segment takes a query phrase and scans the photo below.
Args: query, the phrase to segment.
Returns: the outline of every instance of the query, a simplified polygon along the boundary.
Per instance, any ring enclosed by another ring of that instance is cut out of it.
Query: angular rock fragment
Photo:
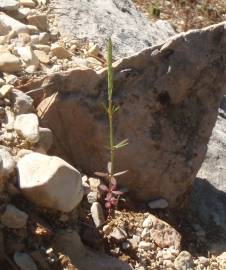
[[[7,176],[13,172],[15,168],[16,164],[12,156],[6,149],[2,148],[0,150],[0,161],[1,165],[0,167],[1,175],[6,176]]]
[[[165,198],[171,207],[179,204],[190,187],[205,157],[208,142],[217,117],[219,105],[225,92],[226,82],[226,57],[224,49],[226,45],[226,23],[221,23],[204,29],[191,31],[179,34],[165,43],[145,50],[134,56],[120,60],[114,66],[114,102],[120,106],[120,110],[117,115],[116,128],[116,138],[121,139],[128,138],[129,144],[122,151],[118,151],[115,166],[119,171],[128,170],[128,173],[119,179],[119,183],[127,187],[136,199],[147,201],[157,198]],[[106,150],[102,147],[107,138],[107,120],[104,116],[101,104],[105,99],[107,71],[102,71],[97,74],[91,70],[85,69],[83,70],[75,70],[50,76],[48,79],[53,83],[51,89],[58,89],[59,93],[58,99],[50,105],[43,115],[43,120],[58,138],[62,139],[65,143],[62,148],[56,141],[53,148],[56,154],[64,157],[88,172],[104,170],[108,159]],[[44,111],[49,101],[47,97],[39,106],[40,111]],[[59,127],[64,125],[64,129]]]
[[[22,68],[20,60],[17,56],[14,55],[9,52],[5,52],[5,53],[0,54],[0,71],[2,72],[6,72],[10,73],[17,72],[22,70]]]
[[[1,0],[0,3],[0,10],[10,11],[14,11],[18,9],[20,5],[19,0]]]
[[[21,91],[16,89],[13,89],[11,95],[11,100],[13,104],[14,111],[18,114],[24,114],[29,113],[33,111],[33,100],[32,98]]]
[[[13,86],[11,85],[6,85],[8,84],[4,85],[0,88],[0,97],[4,97],[8,94],[10,93],[13,88]]]
[[[28,215],[24,212],[16,208],[14,205],[8,204],[4,213],[2,214],[0,219],[3,225],[7,226],[9,228],[18,229],[26,227],[27,222],[28,218]]]
[[[45,15],[31,15],[33,16],[28,16],[27,19],[29,24],[32,25],[36,26],[39,30],[44,31],[48,30],[48,23],[47,16]]]
[[[2,23],[11,29],[18,33],[27,33],[29,32],[28,27],[24,24],[18,21],[2,12],[0,12],[0,24]]]
[[[188,252],[186,251],[182,251],[177,257],[175,260],[174,265],[176,269],[177,270],[181,270],[185,269],[192,270],[194,269],[194,264],[192,259],[192,255]]]
[[[52,145],[53,141],[53,135],[51,130],[47,128],[45,128],[39,127],[39,133],[40,137],[37,145],[36,146],[36,147],[40,147],[46,151],[47,153],[48,151]]]
[[[36,55],[40,62],[44,64],[48,64],[50,62],[50,58],[48,54],[46,52],[39,50],[34,50],[35,55]]]
[[[51,51],[53,54],[55,56],[60,59],[64,59],[69,58],[71,57],[71,53],[68,51],[63,47],[57,44],[53,44],[51,47]]]
[[[36,5],[35,1],[31,0],[20,0],[20,4],[24,7],[34,8]]]
[[[49,156],[37,153],[32,153],[26,155],[19,160],[17,164],[19,176],[19,185],[22,192],[28,199],[40,206],[48,208],[56,211],[69,212],[75,208],[80,202],[83,196],[82,182],[80,173],[76,169],[60,158],[53,156]]]
[[[103,211],[103,209],[100,203],[98,202],[94,202],[91,207],[91,213],[94,223],[96,227],[99,227],[103,225],[105,221]]]
[[[39,60],[38,58],[31,47],[32,46],[24,46],[26,47],[21,47],[17,49],[18,54],[21,56],[22,60],[26,63],[27,67],[32,67],[33,72],[36,71],[39,65]]]

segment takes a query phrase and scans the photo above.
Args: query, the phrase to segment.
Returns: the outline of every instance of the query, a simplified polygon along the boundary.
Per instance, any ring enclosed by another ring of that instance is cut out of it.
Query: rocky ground
[[[186,31],[190,29],[200,28],[219,22],[226,20],[226,9],[224,0],[189,0],[185,1],[175,0],[166,1],[152,0],[134,0],[138,7],[140,9],[144,12],[153,20],[159,19],[163,19],[169,21],[173,25],[177,32]]]
[[[20,89],[31,81],[44,75],[76,68],[91,68],[98,71],[105,67],[106,61],[97,45],[87,42],[62,38],[58,31],[57,22],[49,4],[46,0],[2,0],[0,4],[0,120],[1,124],[0,133],[1,144],[0,148],[1,166],[0,269],[19,269],[23,270],[50,269],[86,270],[95,269],[135,269],[139,270],[158,269],[180,270],[187,269],[197,269],[226,270],[226,253],[219,254],[209,253],[207,248],[208,236],[198,221],[183,211],[173,212],[168,209],[168,202],[163,199],[152,201],[147,205],[133,202],[130,194],[125,193],[120,200],[117,210],[112,210],[110,215],[103,206],[103,195],[100,187],[102,180],[81,174],[69,164],[59,157],[52,157],[47,154],[52,144],[53,135],[50,129],[41,126],[30,91],[24,93]],[[104,255],[103,252],[121,260],[123,264]],[[32,91],[41,92],[45,98],[45,92],[42,87]],[[59,181],[64,177],[64,185]]]

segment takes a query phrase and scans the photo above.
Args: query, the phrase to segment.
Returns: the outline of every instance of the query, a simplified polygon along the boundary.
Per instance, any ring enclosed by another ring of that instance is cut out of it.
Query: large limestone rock
[[[116,170],[130,170],[119,181],[122,185],[127,186],[134,197],[143,200],[149,200],[161,197],[167,199],[171,207],[179,204],[181,196],[188,191],[205,157],[208,142],[217,117],[218,107],[226,89],[226,56],[225,52],[226,42],[226,22],[200,30],[191,31],[176,36],[162,45],[147,49],[132,57],[124,59],[115,64],[114,73],[114,101],[122,107],[115,120],[116,141],[127,138],[129,139],[129,145],[116,153]],[[39,109],[43,118],[44,126],[49,126],[55,136],[55,141],[53,151],[69,160],[75,165],[90,174],[96,171],[105,170],[108,157],[105,147],[107,140],[107,120],[101,104],[106,99],[107,75],[105,71],[98,73],[88,69],[84,70],[76,70],[48,77],[50,87],[46,89],[49,96],[39,104]],[[54,99],[54,93],[58,89],[58,97]]]
[[[23,194],[29,199],[38,205],[44,207],[65,212],[69,212],[75,208],[80,202],[83,196],[81,177],[80,173],[74,168],[66,162],[60,158],[37,153],[32,153],[26,155],[19,160],[17,165],[19,177],[19,185]]]
[[[150,21],[137,11],[132,1],[130,0],[78,0],[67,0],[63,1],[59,0],[54,0],[52,3],[52,7],[56,12],[58,19],[59,30],[63,36],[75,39],[92,41],[98,44],[100,47],[105,48],[107,39],[111,36],[113,41],[115,52],[114,56],[117,57],[128,56],[150,46],[158,44],[176,33],[175,32],[170,24],[161,20],[151,24]]]

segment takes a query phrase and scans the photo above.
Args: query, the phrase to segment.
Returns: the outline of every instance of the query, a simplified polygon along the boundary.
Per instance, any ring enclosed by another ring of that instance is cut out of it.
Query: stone
[[[41,44],[37,44],[33,47],[35,47],[35,49],[42,51],[43,51],[48,54],[50,51],[50,46]]]
[[[2,175],[7,177],[8,176],[12,173],[13,173],[16,166],[16,164],[12,156],[6,149],[2,148],[0,150],[1,169],[1,173]]]
[[[81,67],[88,67],[89,61],[88,63],[87,59],[85,59],[78,57],[73,56],[72,59],[74,65]]]
[[[93,57],[89,57],[85,59],[88,61],[88,65],[92,67],[94,67],[101,66],[102,68],[102,63],[100,61]]]
[[[150,214],[149,216],[152,222],[152,226],[150,230],[150,237],[155,243],[155,244],[161,248],[166,248],[173,247],[177,250],[181,249],[180,248],[181,242],[181,237],[179,233],[171,226],[167,223],[160,219],[155,217],[155,216]]]
[[[27,27],[29,31],[29,32],[31,35],[38,34],[39,34],[39,30],[36,26],[32,25],[27,25]]]
[[[24,19],[28,16],[30,15],[31,11],[31,9],[27,7],[20,7],[18,10],[19,15],[20,13],[20,18],[23,19]]]
[[[151,228],[153,226],[152,221],[152,217],[150,214],[143,222],[142,227],[145,228]]]
[[[39,34],[39,43],[42,44],[46,45],[49,44],[50,40],[49,34],[47,32],[43,32]]]
[[[102,206],[101,205],[99,202],[94,202],[91,207],[91,212],[92,218],[96,227],[98,228],[104,224],[105,222],[105,220]]]
[[[120,110],[117,116],[117,128],[115,136],[122,139],[127,138],[130,142],[123,150],[118,152],[115,166],[119,171],[128,170],[128,173],[118,180],[121,185],[127,187],[135,198],[146,202],[156,198],[165,198],[171,208],[179,205],[189,190],[205,157],[208,142],[218,114],[218,107],[225,92],[226,76],[225,54],[222,48],[226,47],[226,33],[225,22],[199,30],[191,31],[177,35],[164,44],[147,49],[132,57],[123,59],[114,63],[114,99],[120,106]],[[106,69],[97,73],[92,70],[82,68],[62,73],[46,76],[52,83],[48,93],[50,97],[57,88],[59,93],[57,100],[51,104],[45,112],[42,119],[59,139],[65,141],[62,147],[56,140],[53,145],[54,154],[60,155],[88,173],[105,170],[107,154],[102,145],[107,139],[107,122],[104,117],[102,107],[98,105],[104,101],[107,82],[107,76]],[[49,96],[38,105],[38,111],[44,111],[49,101]],[[59,125],[65,128],[59,130]],[[73,149],[70,153],[66,149]],[[84,153],[93,153],[88,156]],[[65,129],[69,132],[65,135]],[[218,37],[219,42],[215,42]]]
[[[31,40],[31,36],[27,33],[20,33],[18,36],[21,41],[23,45],[23,46],[28,44],[28,42],[29,44]]]
[[[99,189],[100,183],[101,185],[100,179],[96,178],[91,178],[91,177],[88,179],[90,188],[92,191],[98,191]]]
[[[14,11],[18,9],[20,5],[18,0],[1,0],[0,5],[0,10],[10,11]]]
[[[135,8],[135,6],[131,0],[107,0],[93,1],[85,0],[81,2],[78,0],[68,0],[64,1],[56,0],[54,3],[54,7],[60,33],[64,37],[68,37],[71,39],[87,39],[105,50],[107,41],[110,36],[112,37],[114,52],[114,57],[118,58],[128,56],[138,52],[143,49],[161,43],[171,36],[175,34],[175,32],[170,24],[165,21],[160,21],[156,23],[152,23]]]
[[[18,134],[20,136],[26,140],[31,143],[37,143],[40,137],[39,132],[39,123],[37,115],[32,113],[28,113],[30,114],[21,114],[17,116],[16,117],[14,124],[14,128]]]
[[[154,200],[148,203],[149,208],[154,209],[164,209],[168,207],[168,203],[167,200],[163,199],[158,199]]]
[[[0,24],[2,23],[4,25],[8,27],[12,30],[13,30],[19,34],[20,33],[28,33],[29,31],[27,26],[19,21],[18,21],[2,12],[0,12]]]
[[[92,191],[87,194],[87,199],[88,203],[93,204],[95,202],[97,202],[100,197],[98,193],[96,191]]]
[[[135,235],[134,234],[132,238],[127,240],[130,244],[132,249],[134,249],[134,250],[138,248],[139,243],[141,239],[140,236]]]
[[[100,51],[99,46],[98,48],[98,44],[97,46],[96,44],[92,46],[88,51],[88,55],[93,56],[98,56],[98,55]]]
[[[13,205],[12,204],[8,204],[5,211],[1,216],[1,223],[5,226],[12,229],[18,229],[25,228],[27,224],[28,216],[26,213],[20,210]]]
[[[60,158],[53,156],[49,156],[37,153],[32,153],[26,155],[19,160],[17,164],[19,179],[19,185],[22,193],[25,197],[41,207],[45,207],[56,211],[69,212],[78,206],[83,196],[83,191],[81,181],[81,176],[79,172],[69,164]]]
[[[44,31],[48,30],[48,23],[47,16],[45,15],[30,15],[32,16],[28,16],[27,19],[29,24],[32,25],[36,26],[40,31]]]
[[[3,97],[7,96],[11,91],[13,88],[13,86],[8,84],[4,85],[0,88],[0,96]]]
[[[114,228],[112,232],[110,233],[110,237],[114,239],[114,240],[118,242],[122,242],[127,238],[127,234],[125,230],[119,227],[115,227],[117,228]]]
[[[64,230],[57,232],[57,233],[53,240],[52,245],[54,251],[62,253],[69,257],[72,261],[75,261],[81,258],[84,258],[85,256],[85,247],[83,244],[77,231],[74,230],[70,231],[65,231]]]
[[[5,24],[1,19],[0,21],[0,36],[1,34],[0,44],[3,45],[6,43],[7,37],[6,35],[10,32],[11,28]]]
[[[51,49],[52,54],[55,56],[60,59],[66,59],[71,57],[71,53],[63,47],[57,44],[52,44]]]
[[[219,262],[219,266],[222,267],[222,270],[225,268],[226,262],[226,252],[223,252],[222,254],[217,257],[217,261]]]
[[[34,45],[35,44],[39,44],[39,35],[37,34],[32,35],[30,36],[32,44]]]
[[[69,257],[71,262],[77,269],[98,270],[102,269],[107,270],[130,270],[134,269],[127,264],[111,256],[106,255],[103,253],[99,253],[94,251],[89,248],[87,248],[83,245],[77,232],[73,230],[69,232],[65,231],[61,231],[57,232],[55,237],[52,242],[53,250],[58,253],[61,253]]]
[[[39,64],[39,60],[38,58],[31,47],[32,46],[24,46],[26,47],[21,47],[17,49],[18,54],[19,54],[22,59],[26,64],[27,66],[31,66],[34,67],[34,71],[38,68]]]
[[[3,72],[12,73],[17,72],[22,70],[22,68],[20,60],[17,56],[14,55],[9,52],[4,52],[6,53],[0,54],[0,71]]]
[[[202,256],[201,256],[197,258],[196,264],[199,265],[201,264],[202,265],[206,267],[209,266],[210,262],[209,258]]]
[[[16,75],[12,74],[6,74],[5,72],[4,77],[5,83],[8,84],[12,85],[16,83],[17,79],[18,79]]]
[[[48,151],[51,147],[53,142],[53,136],[52,132],[49,128],[45,128],[39,127],[39,140],[37,145],[36,146],[36,147],[40,147],[44,149],[47,153]]]
[[[12,131],[14,127],[15,117],[15,115],[11,108],[8,106],[6,107],[5,108],[5,118],[3,123],[2,124],[3,127],[8,131]]]
[[[149,228],[145,228],[142,230],[141,237],[144,239],[150,236],[150,232]]]
[[[184,269],[188,270],[192,270],[194,269],[194,265],[191,254],[190,253],[186,251],[182,251],[177,257],[174,262],[174,267],[175,265],[176,270],[184,270]]]
[[[20,0],[20,4],[24,7],[33,8],[36,6],[35,2],[32,0]]]
[[[131,246],[129,242],[123,242],[122,244],[122,248],[125,250],[129,249]]]
[[[11,93],[11,98],[13,105],[14,111],[18,114],[24,114],[29,113],[33,111],[33,100],[32,98],[21,91],[16,89],[13,89]]]
[[[110,233],[112,229],[110,225],[106,224],[108,225],[104,225],[102,229],[105,234],[109,234]]]
[[[47,0],[37,0],[38,4],[40,5],[44,5],[44,7],[47,3]]]
[[[38,50],[34,50],[34,52],[40,62],[44,64],[48,64],[50,61],[49,55],[44,51]]]
[[[151,250],[153,245],[153,244],[149,242],[141,241],[138,246],[140,249],[147,250]]]
[[[22,270],[38,270],[37,266],[33,260],[27,253],[17,252],[16,252],[13,257],[14,260],[17,266]]]

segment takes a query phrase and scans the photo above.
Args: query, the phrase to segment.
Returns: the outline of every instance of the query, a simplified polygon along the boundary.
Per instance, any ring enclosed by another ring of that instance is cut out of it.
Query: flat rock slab
[[[55,0],[51,2],[58,19],[59,30],[62,35],[73,39],[93,41],[103,48],[106,48],[107,39],[111,36],[113,41],[115,52],[114,57],[122,57],[129,56],[145,48],[161,43],[171,36],[175,34],[175,32],[169,23],[161,20],[155,23],[150,23],[150,21],[137,11],[132,1],[130,0],[81,0],[67,0],[63,1],[59,0]]]
[[[200,30],[196,30],[180,34],[169,40],[164,44],[147,49],[132,57],[123,59],[114,65],[114,102],[122,107],[115,118],[116,142],[128,137],[129,145],[122,150],[117,152],[116,165],[117,170],[130,170],[119,180],[122,185],[127,186],[135,198],[148,201],[158,198],[166,198],[170,207],[178,205],[182,197],[189,189],[204,159],[207,149],[207,145],[218,114],[218,108],[224,94],[226,85],[226,24],[222,23]],[[96,74],[93,70],[85,69],[53,75],[47,78],[50,86],[47,90],[49,96],[39,104],[39,109],[43,117],[43,125],[49,126],[55,136],[54,153],[63,156],[74,164],[88,173],[105,170],[109,158],[105,146],[107,139],[107,120],[101,104],[106,99],[107,77],[106,70]],[[52,94],[58,89],[58,97],[54,100]]]

